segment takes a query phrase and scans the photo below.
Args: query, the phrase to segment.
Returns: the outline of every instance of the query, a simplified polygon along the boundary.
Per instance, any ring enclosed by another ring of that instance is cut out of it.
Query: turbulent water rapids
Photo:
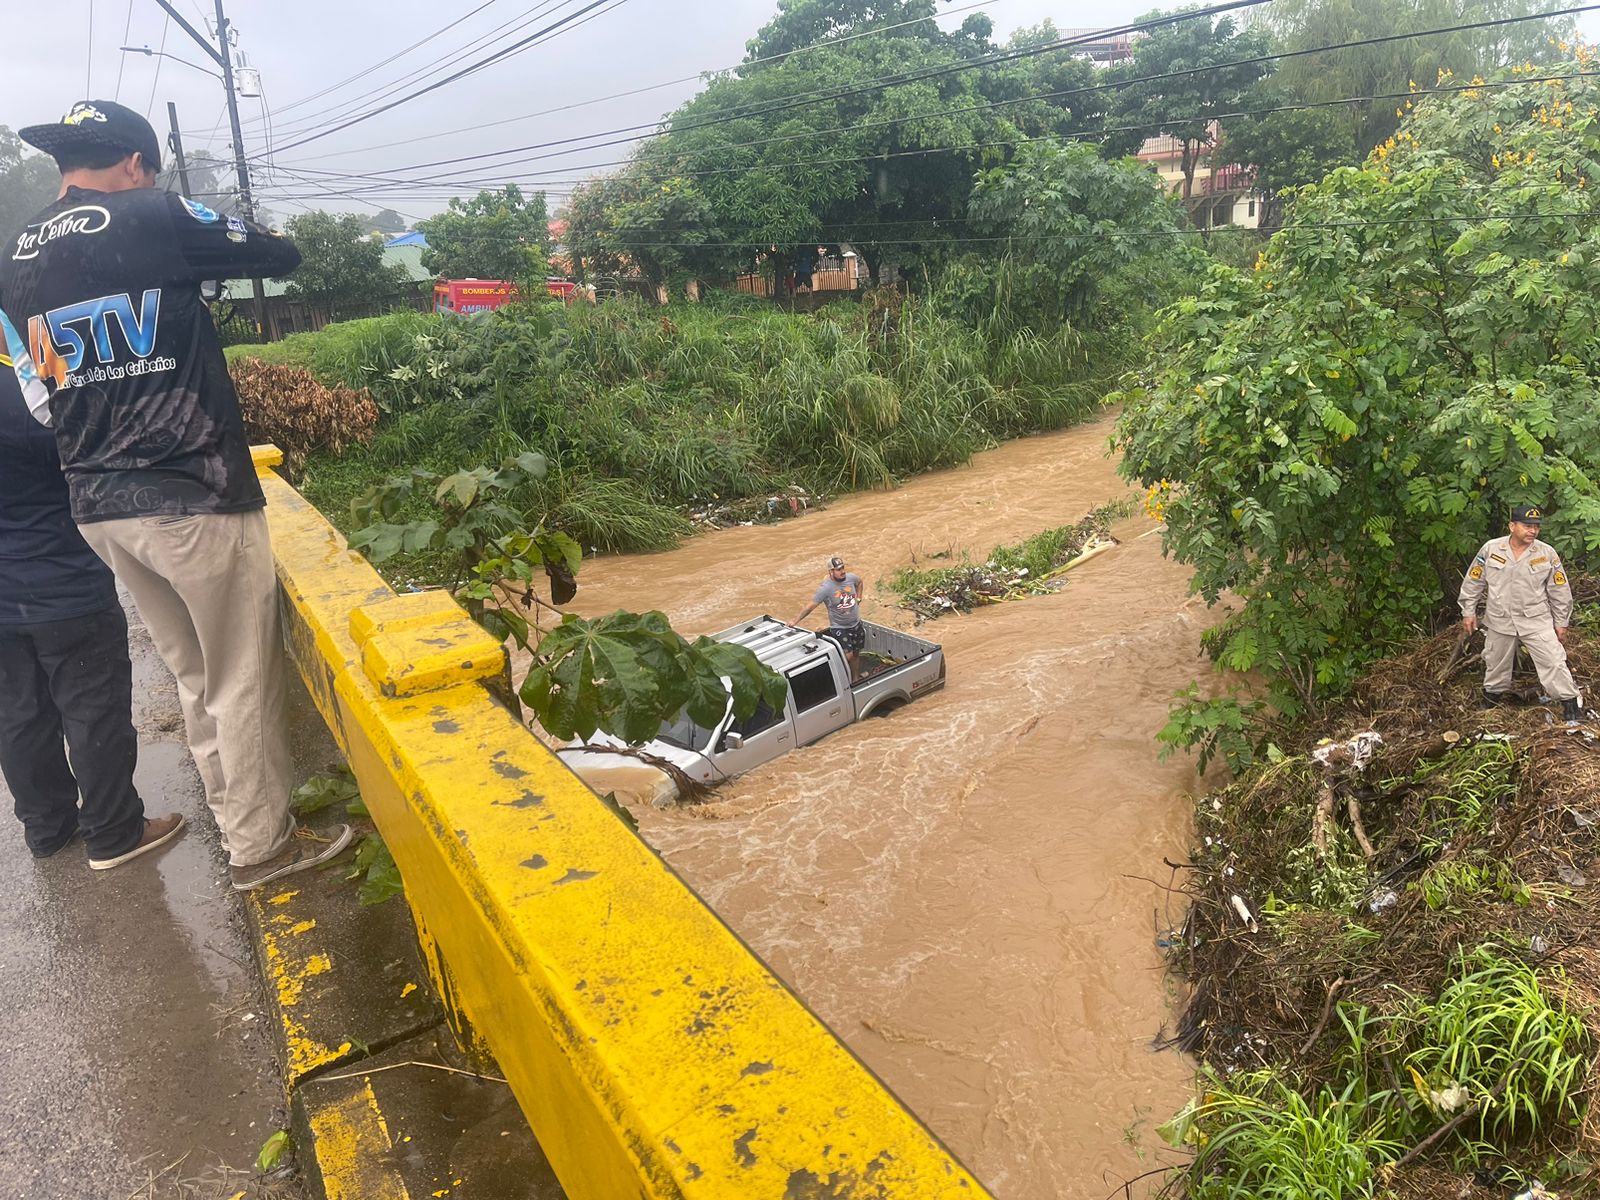
[[[1181,758],[1160,763],[1154,741],[1173,691],[1207,669],[1197,638],[1215,617],[1186,593],[1187,571],[1162,558],[1153,521],[1137,516],[1114,528],[1122,544],[1072,572],[1063,591],[934,621],[917,631],[944,644],[949,675],[943,692],[799,750],[720,789],[710,804],[663,813],[640,805],[641,834],[1002,1200],[1099,1200],[1166,1159],[1154,1129],[1187,1100],[1192,1064],[1175,1052],[1154,1052],[1151,1039],[1172,1019],[1173,983],[1164,975],[1155,936],[1182,915],[1161,887],[1186,849],[1193,767]],[[909,628],[910,619],[875,582],[937,551],[983,555],[993,546],[1078,520],[1092,507],[1128,494],[1105,451],[1110,426],[1104,421],[1010,443],[960,469],[922,476],[897,491],[856,494],[794,522],[705,534],[668,553],[607,558],[586,565],[576,610],[663,609],[683,633],[711,632],[764,612],[790,620],[807,602],[835,552],[868,582],[867,619]]]

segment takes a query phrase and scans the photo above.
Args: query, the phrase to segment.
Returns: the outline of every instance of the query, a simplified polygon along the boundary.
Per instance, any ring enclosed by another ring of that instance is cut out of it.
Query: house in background
[[[1192,194],[1187,203],[1194,226],[1203,229],[1225,227],[1258,228],[1263,208],[1260,193],[1254,188],[1254,168],[1225,161],[1225,151],[1214,156],[1211,152],[1216,147],[1201,147],[1194,175]],[[1147,138],[1137,155],[1138,160],[1155,168],[1170,194],[1181,197],[1183,187],[1182,142],[1169,136]]]

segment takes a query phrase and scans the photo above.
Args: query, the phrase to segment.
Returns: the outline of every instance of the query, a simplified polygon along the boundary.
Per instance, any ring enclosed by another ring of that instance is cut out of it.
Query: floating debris
[[[781,491],[764,497],[752,497],[727,500],[714,496],[707,500],[693,502],[682,509],[696,528],[702,530],[771,524],[797,517],[826,505],[826,497],[812,494],[798,485],[791,485]]]

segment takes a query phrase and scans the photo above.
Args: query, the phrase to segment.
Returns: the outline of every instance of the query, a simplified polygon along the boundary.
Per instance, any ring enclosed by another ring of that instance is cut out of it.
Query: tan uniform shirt
[[[1574,603],[1566,573],[1557,554],[1550,545],[1536,539],[1519,560],[1513,556],[1509,537],[1499,537],[1484,544],[1474,558],[1460,588],[1459,603],[1463,616],[1474,615],[1480,599],[1487,595],[1483,624],[1485,630],[1508,635],[1534,634],[1568,626]]]

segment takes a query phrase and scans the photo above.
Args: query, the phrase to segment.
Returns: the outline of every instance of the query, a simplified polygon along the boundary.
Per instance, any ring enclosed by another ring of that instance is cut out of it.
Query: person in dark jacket
[[[191,750],[229,855],[233,887],[247,891],[325,861],[349,845],[348,825],[328,841],[298,837],[289,799],[293,781],[285,721],[286,669],[275,572],[261,489],[252,461],[237,398],[213,323],[200,295],[201,281],[289,274],[301,261],[295,246],[265,228],[154,187],[161,147],[145,118],[110,100],[79,101],[58,123],[22,128],[19,137],[54,157],[62,175],[62,193],[0,250],[0,305],[13,327],[12,357],[32,360],[18,379],[38,396],[53,426],[76,525],[131,594],[159,652],[176,678]]]
[[[183,829],[181,813],[148,820],[133,780],[138,742],[131,718],[131,674],[126,622],[110,572],[87,546],[72,521],[53,436],[28,414],[10,356],[0,353],[0,766],[31,853],[41,859],[57,853],[81,832],[93,870],[119,866],[174,839]]]

